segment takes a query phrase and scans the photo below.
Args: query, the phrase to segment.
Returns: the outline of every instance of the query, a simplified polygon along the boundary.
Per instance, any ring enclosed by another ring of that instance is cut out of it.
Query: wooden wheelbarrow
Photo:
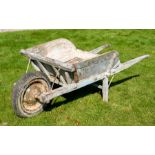
[[[120,72],[128,68],[146,58],[150,55],[144,55],[126,62],[122,64],[119,59],[119,54],[117,51],[113,51],[99,55],[98,53],[110,45],[104,45],[93,50],[89,52],[80,50],[75,47],[69,40],[65,39],[58,39],[53,41],[30,48],[25,50],[21,50],[21,53],[28,56],[30,62],[36,71],[32,73],[27,73],[14,85],[13,94],[13,104],[14,110],[18,116],[23,117],[30,117],[35,115],[43,111],[45,105],[51,101],[54,98],[59,96],[73,91],[83,87],[101,80],[103,84],[98,86],[97,87],[102,89],[103,101],[108,102],[108,88],[109,86],[108,81],[108,77]]]

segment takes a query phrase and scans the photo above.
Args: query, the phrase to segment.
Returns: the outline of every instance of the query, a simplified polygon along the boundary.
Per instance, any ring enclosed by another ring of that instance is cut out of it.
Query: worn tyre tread
[[[25,112],[20,109],[18,103],[19,105],[18,101],[20,97],[20,96],[24,90],[25,88],[32,80],[37,79],[44,79],[47,83],[50,88],[50,83],[48,79],[44,73],[40,72],[30,72],[26,74],[18,81],[17,81],[13,88],[13,100],[12,102],[13,108],[17,116],[22,117],[31,117],[36,115],[43,111],[43,105],[41,109],[35,113],[32,114],[28,113]]]

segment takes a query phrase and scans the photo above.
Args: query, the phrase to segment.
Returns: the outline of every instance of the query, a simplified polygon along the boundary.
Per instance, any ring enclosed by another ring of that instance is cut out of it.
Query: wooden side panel
[[[41,61],[39,60],[37,56],[37,60],[32,58],[34,62],[37,61],[41,62],[45,68],[53,78],[56,76],[57,76],[57,81],[58,81],[63,84],[66,85],[66,84],[77,83],[81,80],[91,77],[91,76],[100,74],[106,72],[110,72],[110,71],[113,67],[119,60],[118,56],[118,52],[114,51],[111,52],[107,53],[106,53],[85,61],[78,62],[72,65],[72,69],[71,70],[67,70],[65,66],[64,68],[64,64],[63,67],[57,66],[52,65],[51,63],[47,63],[47,58],[45,62],[41,59]],[[58,71],[59,75],[58,77],[56,72],[55,72],[55,68]]]
[[[84,68],[93,64],[99,64],[97,63],[106,61],[107,64],[111,59],[113,59],[119,55],[120,54],[116,51],[110,51],[112,52],[108,52],[97,56],[91,59],[86,60],[78,63],[76,64],[75,64],[77,69],[79,69]]]
[[[21,54],[27,55],[27,56],[33,60],[36,60],[41,62],[52,66],[52,65],[56,67],[58,67],[64,70],[72,72],[74,71],[74,69],[73,65],[68,63],[62,62],[61,61],[50,58],[44,57],[38,54],[33,53],[29,51],[21,50]]]
[[[79,81],[83,79],[87,78],[94,75],[100,74],[106,72],[110,72],[110,71],[115,64],[119,61],[118,54],[117,52],[111,52],[100,56],[93,59],[91,59],[88,61],[86,61],[82,63],[77,65],[76,68],[77,66],[77,71],[78,79]]]

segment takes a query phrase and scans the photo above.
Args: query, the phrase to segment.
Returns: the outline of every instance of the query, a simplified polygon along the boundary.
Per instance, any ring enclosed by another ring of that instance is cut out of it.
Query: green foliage
[[[29,31],[9,32],[0,33],[0,125],[73,125],[155,125],[155,76],[154,72],[155,66],[155,30],[33,30]],[[19,50],[52,40],[59,38],[66,38],[70,40],[79,48],[86,50],[91,50],[105,43],[109,43],[112,44],[112,48],[120,52],[120,60],[123,62],[144,54],[151,54],[150,58],[116,75],[111,85],[109,93],[109,104],[103,103],[100,91],[92,86],[88,86],[63,96],[56,98],[53,106],[49,106],[46,111],[35,117],[25,119],[17,117],[14,113],[12,107],[12,86],[25,72],[27,63],[27,59],[19,54]]]

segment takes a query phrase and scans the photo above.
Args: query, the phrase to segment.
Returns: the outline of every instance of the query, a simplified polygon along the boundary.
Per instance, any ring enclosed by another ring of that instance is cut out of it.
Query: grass
[[[155,125],[155,76],[154,72],[155,66],[155,30],[29,30],[31,31],[8,32],[0,33],[0,125],[21,125],[19,126],[28,125],[78,125],[117,125],[121,126],[134,125]],[[85,50],[90,50],[99,46],[104,43],[108,43],[112,44],[112,48],[120,52],[120,60],[123,62],[138,56],[145,54],[151,54],[150,58],[116,75],[111,85],[109,93],[109,103],[107,104],[103,103],[99,90],[91,86],[86,87],[73,92],[67,95],[67,98],[61,96],[57,98],[53,106],[46,111],[35,117],[25,119],[17,117],[13,112],[11,100],[13,83],[20,79],[25,72],[27,63],[27,59],[19,54],[19,50],[62,37],[69,39],[79,48]]]

